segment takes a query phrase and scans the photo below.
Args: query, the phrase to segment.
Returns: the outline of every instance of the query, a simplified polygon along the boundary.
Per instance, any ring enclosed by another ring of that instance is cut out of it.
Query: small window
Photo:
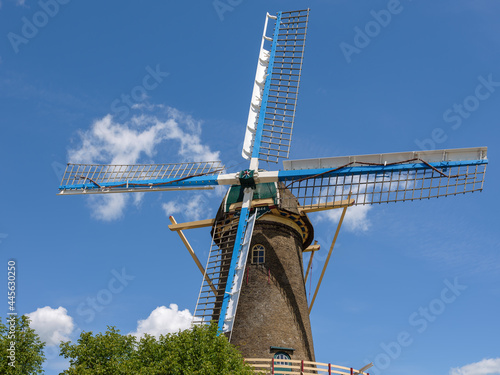
[[[264,246],[260,244],[257,244],[253,246],[252,251],[252,264],[264,264],[265,256],[265,250]]]
[[[281,352],[277,352],[274,356],[275,361],[274,364],[275,364],[275,374],[282,374],[280,373],[283,372],[291,372],[292,370],[291,368],[287,368],[287,367],[283,368],[278,366],[291,366],[291,362],[289,362],[291,358],[287,353]],[[281,371],[278,373],[276,371]]]

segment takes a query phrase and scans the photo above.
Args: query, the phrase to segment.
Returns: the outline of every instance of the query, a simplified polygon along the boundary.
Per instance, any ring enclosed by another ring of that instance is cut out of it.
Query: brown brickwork
[[[247,270],[240,297],[231,342],[238,347],[245,358],[272,358],[274,353],[270,347],[282,347],[294,349],[290,354],[293,359],[315,361],[313,343],[303,273],[302,252],[304,244],[302,236],[290,225],[265,220],[270,213],[263,216],[256,222],[248,259]],[[255,244],[262,244],[265,248],[265,263],[261,265],[255,265],[251,264],[252,257],[251,250]]]
[[[304,279],[304,269],[302,259],[302,250],[311,243],[314,235],[314,230],[307,216],[299,213],[297,199],[281,184],[260,189],[258,196],[254,195],[254,199],[262,199],[271,198],[266,193],[275,194],[279,192],[280,198],[274,196],[271,204],[262,211],[262,207],[255,225],[246,267],[246,271],[239,299],[233,330],[230,334],[232,344],[239,348],[245,358],[272,358],[276,352],[282,351],[290,355],[292,359],[310,361],[315,361],[314,351]],[[219,234],[225,232],[231,223],[237,224],[238,220],[237,212],[227,209],[241,200],[243,195],[238,186],[233,186],[226,196],[218,211],[212,233],[216,242]],[[263,264],[252,264],[252,249],[257,243],[265,247],[265,258]],[[215,303],[213,319],[218,322],[220,310],[220,303]],[[223,265],[220,270],[224,276],[227,267]],[[226,284],[222,283],[219,289],[224,290]],[[287,348],[291,350],[272,349],[274,348]]]

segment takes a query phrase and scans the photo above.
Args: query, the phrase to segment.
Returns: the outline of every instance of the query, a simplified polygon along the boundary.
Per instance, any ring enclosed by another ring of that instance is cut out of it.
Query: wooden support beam
[[[307,248],[302,251],[304,252],[314,252],[320,250],[320,245],[317,244],[317,241],[315,241],[314,245],[311,245],[307,247]]]
[[[312,248],[312,250],[310,250],[312,253],[309,260],[307,268],[306,273],[304,280],[304,283],[308,282],[307,281],[309,272],[311,268],[312,262],[314,255],[315,251],[319,250],[320,249],[320,245],[317,245],[317,242],[316,239],[314,245],[309,246],[305,251],[310,248]]]
[[[365,372],[366,370],[374,366],[373,362],[372,362],[367,365],[358,370],[357,369],[357,374],[361,374]]]
[[[176,223],[168,226],[171,231],[178,231],[188,229],[192,229],[205,227],[212,226],[214,223],[215,219],[210,219],[195,221],[182,223],[178,223],[174,221],[172,221],[173,216],[170,216],[172,222]]]
[[[326,260],[314,294],[309,307],[309,314],[311,311],[313,306],[318,292],[325,272],[327,267],[334,247],[340,230],[342,224],[347,210],[348,206],[345,206],[344,208],[334,237]]]
[[[212,282],[206,273],[204,268],[195,253],[187,239],[181,229],[176,229],[177,232],[182,241],[201,272],[207,282],[210,286],[214,294],[217,295],[217,292]],[[173,225],[173,226],[178,225],[174,217],[170,216],[169,218]]]
[[[332,209],[340,208],[344,208],[352,205],[356,202],[355,201],[354,199],[346,199],[348,200],[344,200],[332,202],[328,202],[320,206],[317,204],[312,205],[300,206],[298,208],[300,213],[308,213],[322,211]]]

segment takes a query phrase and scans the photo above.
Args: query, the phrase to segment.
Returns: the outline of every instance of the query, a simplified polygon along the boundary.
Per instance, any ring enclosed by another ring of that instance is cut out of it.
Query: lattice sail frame
[[[256,215],[255,211],[250,217],[237,216],[228,219],[222,218],[214,225],[212,241],[208,258],[193,318],[193,324],[207,324],[216,321],[223,332],[232,332],[249,251]],[[246,221],[244,232],[242,238],[238,238],[238,228],[242,219]],[[233,259],[236,242],[242,240],[241,251],[238,251],[237,259]]]
[[[198,324],[209,323],[213,321],[219,322],[223,299],[226,287],[238,225],[238,220],[232,220],[227,223],[221,220],[214,225],[214,228],[210,250],[205,269],[205,273],[200,290],[193,318],[193,323]]]
[[[310,168],[322,165],[322,173],[299,179],[283,179],[284,185],[299,200],[299,204],[316,208],[328,207],[332,202],[348,199],[354,199],[354,205],[360,205],[419,200],[468,193],[482,190],[487,166],[486,148],[471,149],[443,150],[435,151],[374,155],[293,161],[284,166],[290,169]],[[325,171],[325,167],[333,167]]]
[[[178,183],[184,179],[221,174],[225,168],[220,161],[210,161],[206,162],[199,162],[159,164],[117,165],[87,164],[68,164],[59,187],[60,194],[93,193],[113,193],[170,190],[176,190],[180,188],[170,186],[173,182]],[[182,187],[183,190],[190,189],[213,189],[209,186],[197,187]]]
[[[245,159],[256,158],[264,161],[277,163],[279,158],[288,158],[289,154],[303,59],[308,20],[309,9],[286,12],[280,12],[275,16],[266,16],[275,20],[274,30],[271,38],[266,35],[267,27],[267,17],[263,38],[247,125],[247,129],[242,154]]]

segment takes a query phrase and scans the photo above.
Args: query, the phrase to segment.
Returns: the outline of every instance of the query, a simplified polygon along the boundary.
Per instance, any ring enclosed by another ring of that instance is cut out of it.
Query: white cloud
[[[369,205],[358,205],[356,206],[348,207],[346,213],[343,224],[347,230],[352,232],[361,231],[366,231],[371,227],[371,223],[367,216],[368,212],[373,207]],[[334,209],[332,210],[324,211],[318,214],[319,220],[328,220],[335,224],[339,222],[343,209]]]
[[[145,158],[149,161],[155,155],[159,144],[167,142],[174,142],[174,148],[182,161],[214,161],[219,160],[219,152],[210,150],[209,146],[203,144],[201,140],[202,123],[183,113],[173,108],[158,106],[148,106],[141,109],[155,114],[140,114],[123,123],[117,122],[110,114],[95,121],[89,130],[79,132],[81,143],[78,148],[70,149],[68,153],[70,163],[101,164],[136,164]],[[123,216],[124,210],[130,200],[128,195],[120,195],[91,196],[89,202],[93,210],[92,216],[97,219],[106,221],[115,220]],[[134,205],[139,206],[143,194],[134,197]]]
[[[41,340],[49,346],[53,345],[57,345],[62,341],[69,341],[69,336],[73,331],[75,326],[72,317],[67,314],[67,310],[62,307],[56,309],[46,306],[26,315],[30,318],[31,322],[30,325],[40,337]]]
[[[129,200],[129,196],[124,194],[112,194],[102,196],[94,195],[89,197],[89,202],[93,209],[91,214],[93,218],[104,221],[111,221],[119,219],[123,216],[126,205]]]
[[[69,151],[69,159],[71,163],[98,163],[100,162],[114,164],[131,164],[136,162],[143,153],[150,157],[154,154],[155,146],[165,138],[164,132],[167,124],[156,121],[152,123],[144,119],[134,118],[129,122],[122,124],[114,121],[112,115],[108,115],[103,118],[95,121],[89,130],[84,132],[80,132],[82,144],[79,149],[74,149]],[[145,130],[140,128],[145,126]]]
[[[451,369],[449,375],[489,375],[500,374],[500,358],[495,358],[493,359],[484,359],[481,361],[463,366],[463,367]]]
[[[162,204],[162,208],[167,216],[173,215],[177,213],[182,213],[186,219],[191,220],[199,220],[205,217],[209,217],[211,213],[211,210],[208,205],[207,199],[202,194],[197,194],[190,198],[188,197],[183,200],[188,202],[183,204],[181,201],[171,201]]]
[[[174,304],[170,304],[168,308],[164,306],[160,306],[153,310],[147,319],[138,321],[137,331],[130,333],[137,337],[142,337],[145,333],[158,337],[163,334],[173,333],[190,328],[193,317],[188,309],[181,311],[178,310],[178,305]]]

